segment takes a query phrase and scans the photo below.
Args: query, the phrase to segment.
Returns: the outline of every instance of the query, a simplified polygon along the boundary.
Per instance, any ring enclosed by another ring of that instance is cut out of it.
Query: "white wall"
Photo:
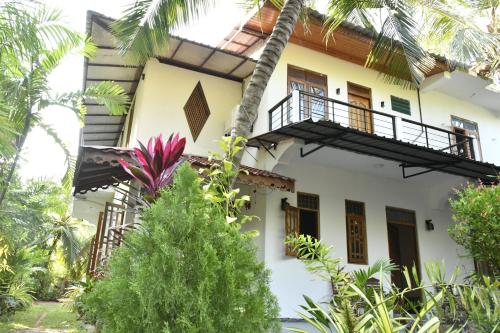
[[[421,94],[422,100],[423,118],[423,122],[442,128],[451,130],[451,115],[466,119],[477,123],[480,137],[483,161],[495,164],[500,166],[500,114],[472,104],[463,101],[451,96],[438,92],[426,92]],[[500,104],[500,93],[498,103]]]
[[[233,109],[241,100],[241,83],[204,74],[160,63],[154,59],[148,62],[144,71],[145,79],[140,81],[137,94],[131,135],[130,146],[136,146],[136,140],[147,141],[151,136],[155,136],[161,133],[166,137],[173,132],[178,132],[187,138],[186,153],[206,156],[210,150],[218,150],[217,141],[223,136],[226,121],[231,119],[231,113]],[[211,113],[196,142],[194,142],[187,122],[183,108],[199,80],[201,82]]]
[[[327,75],[328,93],[329,98],[347,101],[347,81],[371,88],[372,96],[372,109],[404,118],[420,121],[417,92],[416,90],[403,89],[398,86],[385,83],[377,71],[370,69],[312,50],[290,43],[286,47],[280,60],[270,80],[259,109],[259,117],[255,125],[254,135],[258,135],[268,131],[268,110],[287,95],[287,66],[292,65]],[[493,163],[500,164],[500,115],[459,99],[436,92],[421,93],[421,103],[424,123],[449,130],[451,126],[451,115],[455,115],[478,123],[484,160]],[[390,95],[410,100],[411,116],[396,112],[391,110]],[[336,88],[340,88],[340,94],[336,95]],[[381,101],[385,101],[385,108],[381,107]]]
[[[72,216],[78,219],[83,219],[94,225],[97,225],[99,214],[102,211],[104,211],[104,207],[106,202],[113,202],[114,192],[110,190],[100,190],[96,192],[89,191],[85,194],[79,194],[75,197],[73,201],[73,205]]]
[[[462,267],[462,271],[470,271],[473,265],[469,260],[461,257],[463,253],[447,234],[447,228],[451,221],[451,216],[444,198],[448,197],[450,190],[450,183],[459,182],[460,178],[450,176],[440,184],[436,183],[428,190],[429,181],[424,181],[426,176],[415,182],[375,176],[371,174],[309,163],[306,159],[292,158],[285,169],[280,170],[280,173],[296,179],[296,191],[318,194],[320,198],[320,234],[321,240],[334,247],[335,255],[342,258],[348,270],[366,267],[365,265],[346,264],[347,252],[345,213],[345,200],[349,199],[364,202],[366,211],[368,258],[370,264],[381,258],[389,258],[386,219],[386,206],[415,210],[417,221],[417,235],[422,274],[424,272],[423,263],[431,261],[444,261],[449,273],[455,265]],[[284,212],[280,210],[281,198],[288,197],[291,204],[296,205],[296,194],[279,191],[274,191],[267,196],[265,226],[266,265],[272,270],[272,289],[279,299],[282,318],[297,317],[298,304],[303,304],[302,294],[306,294],[319,301],[328,300],[330,289],[328,285],[312,276],[297,259],[285,256],[283,241],[285,237]],[[425,219],[431,219],[435,227],[435,231],[426,231],[425,226]]]

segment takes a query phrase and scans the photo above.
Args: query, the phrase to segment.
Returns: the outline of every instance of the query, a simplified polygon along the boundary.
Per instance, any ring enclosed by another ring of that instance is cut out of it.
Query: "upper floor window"
[[[451,120],[453,131],[458,134],[455,138],[455,142],[457,154],[468,158],[472,158],[478,160],[482,160],[482,154],[481,150],[479,133],[477,123],[461,118],[452,115]],[[472,142],[465,140],[463,136],[467,136],[472,137]]]
[[[301,90],[316,96],[327,97],[328,93],[327,88],[327,76],[325,75],[289,65],[288,68],[288,93],[290,93],[294,90]],[[300,100],[301,106],[302,119],[311,118],[315,120],[323,118],[328,118],[328,111],[325,99],[315,98],[312,96],[302,95]]]

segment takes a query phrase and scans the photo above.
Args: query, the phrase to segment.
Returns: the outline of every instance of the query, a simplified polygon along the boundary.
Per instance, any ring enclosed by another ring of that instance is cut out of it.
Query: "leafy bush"
[[[85,278],[71,286],[67,288],[65,295],[67,302],[73,312],[77,313],[80,319],[86,322],[95,323],[96,319],[94,312],[88,305],[85,301],[88,294],[93,290],[95,281],[92,277],[86,276]]]
[[[131,156],[136,165],[134,165],[122,159],[119,162],[125,171],[141,184],[145,192],[144,199],[149,202],[153,202],[160,193],[161,189],[171,184],[174,172],[178,165],[182,162],[180,159],[184,150],[186,142],[186,138],[179,138],[179,134],[171,135],[167,141],[163,143],[163,138],[161,134],[156,137],[151,137],[146,147],[139,141],[140,148],[135,148],[134,152]]]
[[[0,237],[0,317],[12,314],[13,312],[29,306],[33,299],[31,292],[33,285],[33,274],[39,270],[36,259],[29,248],[14,250],[6,239]]]
[[[486,186],[482,184],[478,186],[470,185],[457,192],[457,197],[450,200],[451,207],[453,212],[453,218],[457,223],[451,226],[448,231],[451,237],[459,244],[463,246],[478,263],[482,263],[486,265],[486,273],[495,276],[500,276],[500,185]]]
[[[240,233],[239,229],[227,223],[225,215],[206,199],[200,185],[201,180],[189,166],[184,164],[178,170],[172,187],[165,189],[153,205],[143,213],[141,228],[125,237],[125,245],[117,249],[110,258],[107,276],[96,283],[92,291],[84,296],[84,302],[101,325],[104,332],[266,332],[279,330],[277,302],[268,287],[269,273],[256,259],[256,249],[249,235]]]
[[[454,271],[449,280],[445,280],[446,274],[440,264],[428,263],[425,268],[430,285],[425,285],[419,278],[414,268],[412,274],[407,268],[403,271],[408,288],[400,289],[386,281],[389,272],[396,267],[385,261],[379,261],[366,269],[347,272],[340,265],[340,259],[331,256],[332,247],[328,247],[309,236],[296,236],[286,240],[298,251],[299,257],[309,271],[332,284],[333,294],[330,302],[323,304],[316,303],[305,295],[306,304],[301,307],[305,311],[299,314],[319,332],[349,333],[354,332],[377,332],[424,333],[437,332],[456,333],[469,330],[473,332],[489,333],[498,332],[500,320],[500,286],[498,280],[492,281],[485,276],[481,282],[474,285],[457,284],[458,268]],[[421,299],[414,304],[410,304],[406,298],[416,292],[421,293]],[[379,277],[379,284],[368,283],[372,277]],[[290,329],[295,332],[306,333],[301,329]]]
[[[224,153],[211,152],[209,156],[211,163],[210,168],[200,170],[203,177],[203,189],[205,193],[205,198],[214,204],[226,217],[228,223],[235,223],[243,224],[257,217],[251,216],[242,213],[242,208],[251,200],[248,195],[239,196],[240,189],[235,187],[235,181],[240,172],[246,172],[235,167],[234,160],[236,156],[243,149],[242,146],[247,140],[242,137],[237,137],[227,136],[219,140],[219,145]]]

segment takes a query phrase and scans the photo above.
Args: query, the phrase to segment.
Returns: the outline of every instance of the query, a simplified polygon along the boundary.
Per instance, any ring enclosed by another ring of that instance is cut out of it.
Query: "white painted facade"
[[[279,145],[273,158],[262,149],[250,148],[244,159],[244,164],[276,172],[296,179],[296,191],[318,194],[320,198],[320,239],[333,247],[337,256],[347,258],[345,199],[365,202],[366,211],[368,259],[370,264],[381,258],[389,258],[387,227],[385,210],[388,205],[415,211],[420,264],[430,261],[443,261],[450,272],[456,265],[467,271],[473,268],[471,260],[462,257],[463,252],[447,234],[447,228],[452,222],[447,200],[453,194],[452,189],[465,182],[464,178],[436,172],[403,181],[398,163],[335,149],[325,148],[305,158],[299,156],[300,142],[292,140]],[[479,128],[483,161],[500,165],[500,112],[493,111],[458,98],[430,88],[421,93],[422,121],[420,117],[417,92],[384,83],[378,72],[290,43],[285,49],[265,92],[254,129],[253,136],[268,132],[268,110],[287,94],[287,66],[291,65],[328,75],[328,97],[347,102],[347,83],[351,82],[371,88],[373,109],[399,117],[406,117],[445,129],[450,130],[452,115],[476,122]],[[136,140],[146,141],[151,136],[176,132],[187,138],[186,153],[206,156],[209,151],[218,149],[216,142],[225,133],[232,118],[232,112],[241,100],[243,87],[241,83],[160,63],[156,60],[150,60],[145,67],[135,98],[135,109],[131,126],[130,146],[136,146]],[[298,194],[248,186],[243,190],[252,196],[252,213],[259,216],[262,220],[244,227],[258,229],[260,234],[256,239],[260,257],[272,271],[271,287],[279,300],[282,318],[297,318],[298,305],[303,303],[302,295],[306,294],[317,300],[326,300],[330,292],[327,284],[314,278],[297,259],[285,256],[283,241],[285,237],[284,213],[280,208],[281,199],[285,197],[294,206]],[[192,138],[184,113],[183,107],[198,81],[202,84],[211,114],[196,142]],[[410,100],[411,116],[391,111],[390,95]],[[426,231],[424,221],[431,218],[436,230]],[[363,267],[345,263],[348,270]],[[500,105],[500,94],[497,98]]]
[[[214,151],[218,149],[217,140],[222,137],[227,121],[231,119],[231,113],[235,106],[240,102],[242,94],[241,83],[160,63],[155,59],[148,62],[144,70],[144,79],[140,81],[136,95],[135,109],[131,131],[130,146],[136,146],[138,140],[145,143],[151,137],[159,134],[168,135],[172,133],[178,133],[187,139],[185,153],[206,156],[209,151]],[[211,113],[196,142],[193,141],[183,108],[192,92],[198,82],[201,83]]]

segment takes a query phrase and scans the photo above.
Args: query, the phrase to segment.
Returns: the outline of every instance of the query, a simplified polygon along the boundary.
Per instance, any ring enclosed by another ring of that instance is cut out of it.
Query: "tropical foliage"
[[[24,185],[15,179],[0,211],[0,234],[2,238],[0,247],[2,272],[0,274],[0,306],[4,315],[25,306],[30,303],[33,298],[44,300],[53,300],[63,295],[66,287],[74,281],[82,278],[86,261],[88,250],[87,246],[90,229],[82,222],[69,218],[68,195],[61,187],[50,181],[42,180],[33,180]]]
[[[30,248],[15,249],[9,241],[2,237],[0,241],[0,317],[8,315],[31,304],[33,298],[30,292],[30,286],[33,282],[33,273],[41,268],[36,266],[37,261],[35,260]]]
[[[278,328],[276,300],[269,290],[269,273],[256,258],[256,249],[251,237],[243,234],[226,222],[226,218],[217,207],[208,202],[201,187],[201,179],[187,163],[179,167],[171,187],[165,187],[154,203],[142,215],[142,224],[138,230],[126,236],[124,245],[115,250],[109,261],[107,275],[101,280],[97,281],[92,291],[84,296],[84,301],[102,327],[102,332],[275,332]]]
[[[448,231],[450,235],[456,242],[464,247],[479,265],[486,268],[483,273],[498,277],[500,274],[500,186],[496,185],[489,186],[482,184],[476,185],[471,184],[456,192],[456,196],[450,200],[453,217],[456,223],[450,226]]]
[[[446,56],[450,67],[454,69],[458,67],[463,69],[478,62],[484,61],[498,52],[499,38],[498,34],[489,33],[486,27],[481,27],[478,18],[478,11],[473,12],[471,8],[480,8],[479,1],[396,1],[373,0],[371,1],[330,1],[325,26],[329,35],[344,22],[348,21],[364,27],[373,38],[370,54],[366,64],[371,67],[379,69],[381,65],[385,70],[385,78],[390,82],[406,86],[419,86],[436,63],[436,58],[432,52]],[[485,11],[489,7],[494,11],[498,6],[498,2],[482,1],[481,5]]]
[[[340,259],[331,255],[332,248],[308,236],[290,237],[286,242],[292,245],[298,253],[299,258],[310,272],[332,284],[332,296],[330,301],[322,305],[305,296],[305,303],[302,307],[303,311],[300,316],[319,332],[449,332],[461,332],[465,329],[471,329],[477,332],[496,332],[499,326],[500,310],[498,303],[500,295],[498,281],[485,278],[473,285],[457,283],[458,269],[453,272],[447,281],[443,267],[436,263],[427,263],[426,268],[427,280],[431,282],[427,286],[419,277],[415,269],[409,270],[405,267],[404,272],[407,287],[402,290],[389,283],[388,274],[397,267],[386,261],[378,261],[367,268],[348,272],[340,264]],[[302,329],[290,329],[296,332],[307,332]],[[416,302],[414,297],[417,292],[420,296]]]
[[[140,148],[135,148],[132,157],[138,166],[133,165],[122,159],[119,162],[127,173],[139,182],[146,192],[146,199],[151,202],[157,198],[161,190],[166,186],[171,184],[172,180],[173,174],[178,165],[182,162],[181,157],[185,147],[186,142],[186,138],[179,138],[178,134],[172,134],[166,142],[164,142],[161,134],[155,138],[150,138],[146,147],[139,141]]]
[[[0,127],[2,127],[0,158],[0,206],[3,202],[8,188],[12,180],[27,137],[33,127],[37,126],[45,130],[66,153],[68,170],[70,171],[73,161],[68,149],[52,127],[43,121],[43,113],[49,110],[49,106],[62,106],[74,112],[82,120],[85,113],[84,99],[92,99],[107,106],[113,114],[121,114],[126,112],[128,97],[120,86],[110,82],[105,82],[89,87],[85,91],[56,94],[51,91],[48,82],[49,76],[61,63],[65,57],[73,52],[81,52],[84,56],[90,57],[96,49],[89,39],[67,28],[61,21],[61,13],[38,2],[26,1],[7,1],[0,4],[0,71]],[[65,179],[65,184],[69,186],[72,177],[69,171]]]
[[[203,178],[203,189],[206,197],[212,204],[216,205],[225,216],[228,223],[236,223],[241,225],[257,217],[243,214],[242,210],[250,200],[249,195],[239,195],[240,189],[235,186],[235,180],[240,172],[247,173],[245,170],[241,170],[235,167],[234,160],[242,149],[241,143],[247,141],[241,137],[234,138],[231,136],[227,136],[219,140],[219,145],[223,153],[211,152],[209,158],[211,165],[208,169],[203,169],[199,171]]]

